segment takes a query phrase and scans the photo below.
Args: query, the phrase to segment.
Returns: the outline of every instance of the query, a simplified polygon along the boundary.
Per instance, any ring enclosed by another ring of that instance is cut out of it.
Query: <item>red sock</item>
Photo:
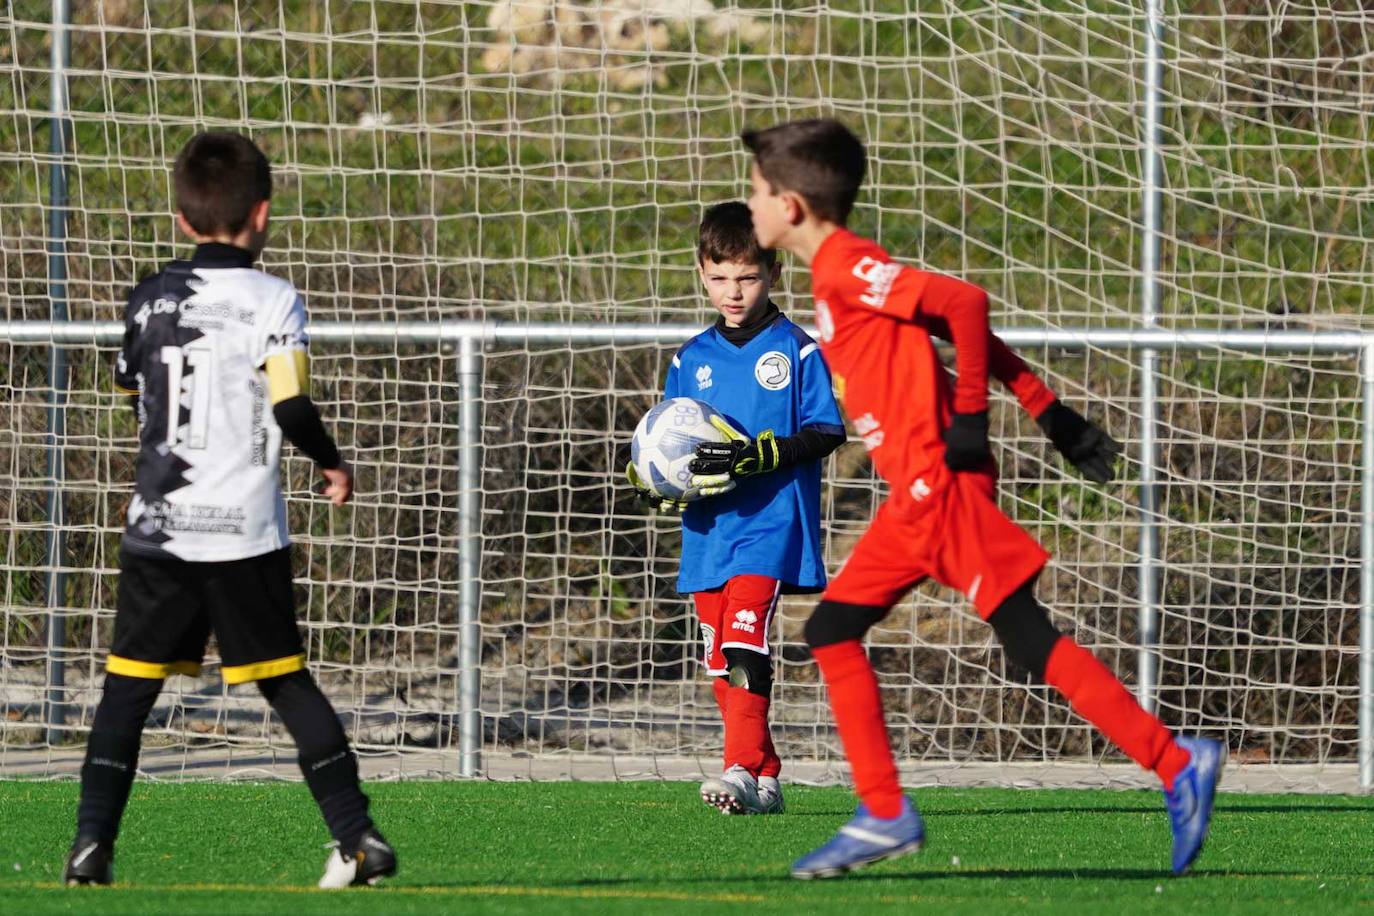
[[[721,718],[723,724],[727,718],[728,694],[728,681],[724,678],[717,677],[712,679],[712,685],[715,699]]]
[[[827,686],[833,717],[852,771],[857,794],[873,815],[884,818],[895,818],[901,813],[903,796],[888,738],[877,680],[860,641],[851,640],[813,649],[813,653]]]
[[[1074,710],[1087,720],[1142,767],[1154,771],[1162,780],[1166,789],[1172,789],[1174,779],[1189,763],[1190,755],[1178,745],[1162,723],[1143,709],[1116,676],[1088,651],[1068,637],[1061,637],[1052,650],[1046,666],[1045,680],[1068,699]]]
[[[770,731],[765,733],[764,758],[762,766],[758,774],[759,777],[768,777],[777,778],[781,770],[781,762],[773,742]]]
[[[725,729],[725,744],[724,760],[726,769],[736,765],[742,766],[752,774],[758,777],[765,761],[765,749],[768,732],[767,716],[770,703],[769,698],[753,693],[742,687],[730,687],[729,691]]]
[[[729,686],[726,678],[716,677],[712,679],[713,694],[718,708],[722,723],[728,734],[728,706]],[[726,758],[722,768],[728,769],[729,764]]]

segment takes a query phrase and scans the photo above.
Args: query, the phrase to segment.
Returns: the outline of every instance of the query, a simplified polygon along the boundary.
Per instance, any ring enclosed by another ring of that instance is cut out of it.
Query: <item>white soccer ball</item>
[[[702,496],[691,484],[692,472],[690,468],[697,444],[704,442],[724,442],[728,437],[710,422],[712,417],[724,417],[708,403],[685,397],[667,399],[652,408],[641,420],[635,430],[631,445],[631,459],[641,480],[661,497],[677,500],[692,501]]]

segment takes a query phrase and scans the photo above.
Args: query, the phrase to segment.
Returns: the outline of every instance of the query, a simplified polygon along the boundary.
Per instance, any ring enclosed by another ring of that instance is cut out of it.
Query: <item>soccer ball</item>
[[[652,408],[639,422],[631,443],[631,459],[641,480],[659,496],[675,500],[690,501],[700,498],[698,490],[692,487],[690,464],[694,457],[697,444],[703,442],[724,442],[728,437],[710,422],[712,417],[724,417],[709,404],[688,397],[678,397],[666,400]]]

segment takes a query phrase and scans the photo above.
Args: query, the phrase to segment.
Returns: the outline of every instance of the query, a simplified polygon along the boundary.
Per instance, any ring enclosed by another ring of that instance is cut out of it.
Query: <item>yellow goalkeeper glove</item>
[[[767,429],[753,439],[735,429],[722,418],[713,415],[711,423],[726,436],[726,441],[718,443],[699,443],[696,448],[696,457],[689,466],[693,472],[692,485],[706,493],[708,488],[716,488],[731,484],[737,479],[773,471],[780,466],[780,454],[774,432]]]
[[[686,501],[672,499],[658,495],[643,481],[632,462],[626,465],[626,475],[636,495],[636,499],[647,508],[662,514],[681,514],[685,509],[687,505]]]

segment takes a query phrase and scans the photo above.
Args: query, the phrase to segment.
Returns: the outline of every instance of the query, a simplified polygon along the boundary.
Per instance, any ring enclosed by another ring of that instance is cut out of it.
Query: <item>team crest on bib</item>
[[[755,377],[759,384],[766,389],[773,391],[781,390],[787,387],[791,379],[791,366],[790,361],[786,355],[779,351],[771,351],[761,356],[754,367]]]
[[[716,635],[714,628],[705,623],[700,623],[700,628],[704,651],[703,660],[705,664],[709,665],[714,648]]]
[[[833,338],[835,330],[833,317],[827,301],[818,298],[815,302],[815,317],[818,334],[823,342],[829,343]]]

